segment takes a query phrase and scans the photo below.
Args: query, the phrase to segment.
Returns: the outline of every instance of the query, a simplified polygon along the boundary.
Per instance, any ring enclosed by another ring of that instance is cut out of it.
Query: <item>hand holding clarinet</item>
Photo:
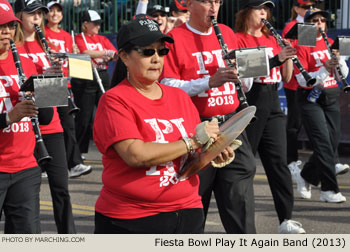
[[[36,144],[38,152],[38,163],[41,164],[45,163],[51,160],[53,158],[49,155],[44,143],[39,126],[38,113],[38,108],[34,104],[34,99],[32,95],[24,94],[25,100],[17,104],[14,108],[8,115],[11,122],[12,123],[20,121],[22,118],[27,116],[30,117],[33,128],[34,134],[35,134]],[[20,60],[18,53],[17,48],[13,40],[10,40],[10,46],[13,56],[17,71],[19,79],[19,84],[21,87],[26,79]]]
[[[39,25],[36,24],[34,25],[37,33],[44,47],[44,50],[48,59],[50,63],[50,67],[46,69],[43,73],[45,75],[52,75],[54,74],[63,76],[62,65],[62,60],[58,58],[53,57],[53,55],[51,49],[48,44],[41,29]]]
[[[239,106],[237,110],[239,111],[249,106],[240,81],[238,77],[238,72],[233,62],[229,59],[225,59],[226,64],[228,68],[219,68],[217,72],[210,78],[209,83],[209,87],[217,87],[222,85],[226,82],[231,82],[235,83],[238,98],[240,102]],[[212,15],[211,20],[212,24],[223,54],[224,55],[228,54],[228,49],[226,44],[221,33],[221,31],[216,19]]]
[[[316,79],[311,77],[306,71],[305,69],[298,58],[296,56],[291,58],[294,64],[298,69],[302,75],[305,80],[307,84],[307,86],[311,86],[315,84],[316,83]],[[277,33],[277,32],[271,24],[265,19],[260,20],[262,21],[272,34],[275,38],[280,46],[280,47],[284,48],[288,46],[288,44],[286,44],[286,40],[283,40],[280,34]]]
[[[328,72],[332,73],[334,69],[338,76],[344,88],[343,90],[345,93],[349,93],[350,91],[350,84],[348,83],[347,83],[346,79],[341,70],[339,66],[339,53],[332,50],[329,42],[327,36],[322,28],[319,28],[319,30],[326,45],[328,51],[331,56],[331,59],[325,62],[325,66]]]

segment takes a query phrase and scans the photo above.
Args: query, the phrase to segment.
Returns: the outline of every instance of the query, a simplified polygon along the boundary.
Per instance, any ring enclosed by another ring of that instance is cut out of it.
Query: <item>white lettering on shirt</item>
[[[149,124],[154,131],[155,135],[155,140],[152,142],[161,143],[169,143],[166,139],[166,135],[174,132],[174,126],[180,133],[182,137],[188,137],[187,133],[183,125],[184,119],[180,118],[168,120],[152,118],[153,119],[145,119],[144,121]],[[152,166],[149,170],[145,171],[147,176],[160,176],[160,187],[168,186],[172,184],[177,184],[178,182],[177,174],[175,170],[173,161],[168,161],[168,162],[161,164],[157,166]],[[180,163],[183,164],[186,162],[182,159],[187,159],[187,155],[184,155],[181,159]],[[166,168],[163,172],[163,174],[156,168],[160,168],[163,170],[164,166]]]
[[[314,58],[316,62],[315,67],[319,67],[323,66],[322,60],[324,60],[324,61],[331,58],[330,57],[328,50],[327,49],[322,51],[311,52],[311,54]]]
[[[34,64],[41,62],[44,64],[43,70],[45,70],[50,67],[50,64],[46,56],[45,52],[41,52],[43,53],[35,53],[37,54],[30,53],[20,54],[20,55],[32,60]]]

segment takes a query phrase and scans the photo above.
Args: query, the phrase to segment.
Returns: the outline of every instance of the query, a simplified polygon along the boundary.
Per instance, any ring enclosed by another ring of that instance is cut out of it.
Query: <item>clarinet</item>
[[[339,66],[340,65],[336,66],[336,71],[340,78],[342,84],[344,88],[343,90],[345,94],[350,92],[350,84],[348,84]],[[336,58],[337,56],[332,52],[331,47],[331,46],[325,33],[322,28],[319,28],[319,30],[325,43],[327,47],[328,51],[332,58]]]
[[[220,46],[222,50],[223,55],[225,55],[228,53],[228,49],[226,43],[225,43],[218,24],[216,19],[212,16],[211,17],[211,22],[213,26],[215,33],[219,42]],[[241,82],[240,81],[237,83],[235,83],[237,94],[240,104],[238,108],[237,107],[237,111],[239,111],[249,106],[244,91],[243,91]],[[224,59],[227,66],[231,67],[235,67],[235,66],[231,61],[230,59]]]
[[[307,73],[305,69],[303,66],[300,61],[297,57],[293,57],[292,60],[294,64],[298,69],[303,76],[306,82],[307,87],[308,86],[311,86],[315,84],[316,83],[316,79],[311,77],[308,72]],[[284,42],[282,38],[277,32],[274,28],[266,19],[262,19],[262,21],[272,34],[275,38],[280,46],[283,48],[287,46],[285,42]]]
[[[53,158],[49,155],[43,140],[39,126],[38,117],[37,115],[30,118],[33,128],[35,136],[36,141],[36,145],[38,156],[38,161],[39,165],[40,165],[44,164],[52,159]],[[19,79],[19,86],[22,86],[26,79],[20,60],[16,46],[13,40],[10,40],[10,45],[13,56],[14,61],[17,71]],[[25,99],[34,101],[32,97],[28,95],[24,95]]]
[[[51,50],[40,27],[39,25],[35,24],[35,28],[39,37],[41,41],[44,46],[44,50],[47,57],[49,61],[51,66],[55,65],[55,64],[52,60],[52,56],[50,50]],[[68,113],[71,115],[74,115],[80,111],[81,110],[77,107],[72,98],[71,90],[67,89],[68,95],[68,105],[69,109]]]

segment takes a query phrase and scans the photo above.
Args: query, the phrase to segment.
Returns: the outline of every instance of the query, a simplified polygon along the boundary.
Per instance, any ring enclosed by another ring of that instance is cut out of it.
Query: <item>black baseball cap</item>
[[[161,12],[167,14],[167,12],[166,12],[164,7],[160,5],[153,5],[153,6],[147,9],[147,15],[153,16],[151,15],[154,14],[156,12]]]
[[[48,14],[49,10],[45,5],[44,6],[40,0],[16,0],[14,6],[15,13],[17,13],[23,11],[29,13],[31,13],[39,9],[43,9],[44,12]]]
[[[136,46],[145,46],[150,45],[155,42],[160,40],[165,41],[170,43],[174,43],[173,38],[164,34],[160,31],[159,26],[154,20],[146,19],[135,19],[126,24],[122,25],[122,26],[119,30],[117,38],[117,42],[118,50],[122,49],[129,43],[130,43]]]
[[[308,21],[309,20],[316,15],[320,14],[321,15],[327,19],[328,19],[329,15],[329,13],[328,12],[317,8],[314,8],[309,10],[305,13],[304,20],[304,21]]]
[[[103,22],[99,14],[94,10],[87,10],[89,11],[84,11],[82,14],[82,22],[88,21],[86,22],[92,22],[99,25]]]
[[[249,7],[257,7],[262,5],[266,5],[270,8],[274,8],[275,6],[274,2],[273,1],[259,0],[241,0],[240,3],[240,9],[243,9]]]

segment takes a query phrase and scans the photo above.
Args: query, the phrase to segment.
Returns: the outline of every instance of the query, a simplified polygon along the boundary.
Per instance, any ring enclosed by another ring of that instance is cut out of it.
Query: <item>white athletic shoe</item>
[[[344,164],[338,163],[335,166],[335,171],[336,175],[341,175],[347,173],[350,169],[349,165],[348,164]]]
[[[291,173],[293,183],[296,183],[296,178],[298,173],[300,173],[301,169],[299,167],[302,163],[302,161],[298,160],[299,161],[294,161],[289,164],[288,163],[288,167]]]
[[[296,175],[295,180],[296,178],[297,187],[297,191],[298,191],[301,198],[306,199],[310,199],[311,197],[311,185],[303,179],[299,171]]]
[[[88,166],[83,164],[79,164],[75,166],[76,167],[71,168],[69,175],[70,178],[75,178],[80,176],[83,175],[89,174],[92,170],[91,166]]]
[[[283,234],[304,234],[306,233],[304,229],[302,228],[302,224],[299,222],[292,220],[284,220],[278,227],[278,233]]]
[[[320,194],[320,201],[324,202],[335,203],[339,203],[344,202],[346,201],[346,197],[343,196],[340,192],[336,193],[333,191],[321,191]]]
[[[45,171],[41,173],[41,177],[44,178],[48,178],[47,172]]]

